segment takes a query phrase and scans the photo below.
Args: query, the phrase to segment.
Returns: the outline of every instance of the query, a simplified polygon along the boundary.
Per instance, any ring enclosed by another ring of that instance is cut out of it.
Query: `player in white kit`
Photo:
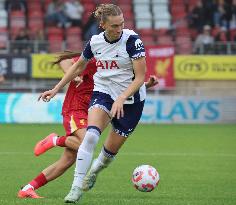
[[[65,198],[65,202],[72,203],[77,202],[81,197],[83,192],[92,188],[96,180],[97,174],[104,168],[110,164],[127,138],[134,130],[140,119],[143,109],[146,92],[144,81],[146,68],[145,53],[143,44],[138,35],[133,30],[124,29],[124,20],[122,12],[118,6],[111,4],[102,4],[95,10],[95,17],[97,17],[104,31],[98,35],[94,35],[86,46],[80,58],[69,70],[58,84],[51,90],[45,92],[40,95],[39,99],[41,98],[45,101],[49,101],[63,86],[82,72],[87,61],[94,57],[97,62],[97,72],[94,76],[94,88],[88,115],[88,125],[85,137],[78,151],[77,155],[76,166],[73,184],[69,193]],[[94,150],[98,142],[100,135],[111,121],[112,128],[98,157],[93,162],[89,172],[88,172],[92,159]]]

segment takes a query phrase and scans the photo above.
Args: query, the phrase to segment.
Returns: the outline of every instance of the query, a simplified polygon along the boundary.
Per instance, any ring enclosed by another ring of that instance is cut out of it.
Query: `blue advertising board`
[[[236,123],[236,97],[227,98],[199,96],[195,97],[177,96],[147,96],[143,113],[141,119],[141,123]],[[62,121],[61,110],[64,98],[64,94],[58,94],[48,103],[42,101],[38,102],[37,99],[39,94],[21,93],[0,93],[0,123],[61,123]]]

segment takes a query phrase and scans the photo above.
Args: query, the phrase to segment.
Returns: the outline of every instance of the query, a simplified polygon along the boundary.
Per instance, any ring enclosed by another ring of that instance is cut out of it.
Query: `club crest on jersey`
[[[141,40],[139,39],[138,38],[135,42],[135,46],[136,50],[140,50],[144,49],[144,46]]]
[[[96,63],[97,69],[119,69],[119,65],[118,67],[117,62],[113,60],[114,61],[104,61],[98,60]]]

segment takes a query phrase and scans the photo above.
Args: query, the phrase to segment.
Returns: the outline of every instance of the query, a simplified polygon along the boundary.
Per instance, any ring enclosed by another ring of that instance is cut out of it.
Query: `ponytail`
[[[67,50],[62,52],[56,53],[56,60],[52,62],[52,64],[53,66],[60,63],[60,62],[64,60],[69,59],[80,56],[81,54],[81,52],[77,52],[75,51],[76,52],[73,51]]]

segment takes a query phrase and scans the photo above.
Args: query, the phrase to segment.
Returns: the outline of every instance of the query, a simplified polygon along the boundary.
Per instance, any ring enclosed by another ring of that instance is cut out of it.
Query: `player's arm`
[[[60,67],[65,74],[73,64],[72,59],[66,59],[64,60],[63,60],[59,63]]]
[[[134,94],[144,83],[146,68],[146,62],[145,57],[143,57],[133,60],[133,71],[134,69],[135,78],[125,91],[121,94],[121,98],[122,96],[125,100]]]
[[[46,91],[39,96],[38,100],[42,99],[42,100],[47,102],[57,94],[61,88],[62,88],[69,82],[76,77],[82,73],[85,68],[85,66],[87,62],[83,57],[80,57],[78,61],[73,64],[68,70],[60,81],[53,89]]]
[[[144,83],[146,68],[146,62],[145,57],[140,57],[140,58],[133,60],[133,68],[135,76],[135,78],[125,91],[116,99],[112,106],[111,113],[112,117],[118,116],[117,117],[117,119],[124,116],[123,103],[124,105],[125,100],[127,100],[127,98],[133,95]]]
[[[85,66],[87,62],[83,57],[80,57],[79,60],[72,65],[65,74],[61,80],[53,89],[57,92],[62,88],[69,82],[77,76],[81,74],[85,68]]]
[[[158,84],[159,82],[158,83],[158,78],[154,75],[150,75],[148,80],[149,81],[145,82],[146,89],[148,89]]]
[[[146,69],[145,50],[143,44],[138,35],[131,35],[127,41],[126,46],[126,50],[132,60],[133,65],[133,69],[135,77],[131,84],[127,87],[127,88],[115,101],[112,106],[111,112],[111,116],[113,117],[117,116],[118,119],[124,116],[124,114],[123,105],[126,99],[134,94],[144,83]]]
[[[38,100],[43,99],[43,101],[50,101],[50,99],[54,97],[60,89],[64,87],[66,84],[79,75],[81,75],[87,63],[87,60],[92,58],[93,56],[92,50],[91,49],[90,42],[88,42],[83,52],[78,61],[77,61],[71,66],[70,67],[61,80],[53,89],[46,91],[39,96]]]
[[[66,59],[64,60],[63,60],[59,63],[60,67],[64,73],[65,74],[73,64],[74,63],[73,59]],[[76,76],[73,80],[76,82],[77,86],[78,87],[83,81],[83,77],[81,76]]]

